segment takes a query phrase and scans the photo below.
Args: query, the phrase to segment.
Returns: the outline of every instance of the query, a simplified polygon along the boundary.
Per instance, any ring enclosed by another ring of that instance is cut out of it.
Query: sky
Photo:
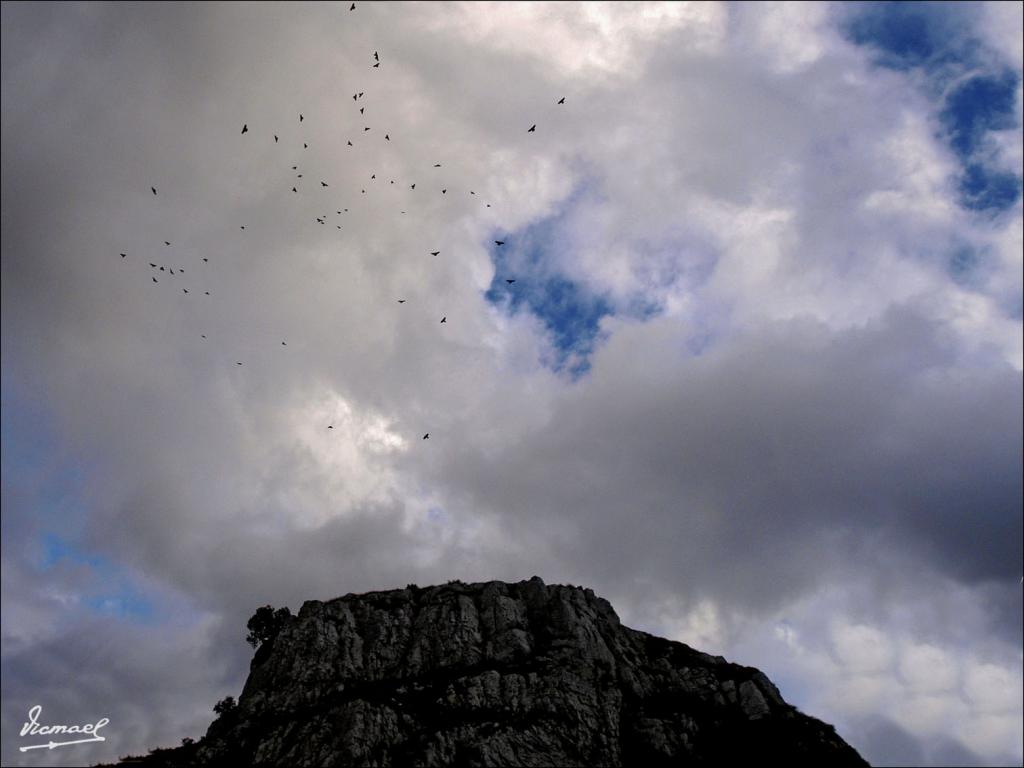
[[[612,602],[624,623],[763,670],[800,710],[828,722],[873,765],[1021,765],[1022,703],[1022,3],[794,4],[358,3],[333,4],[2,3],[2,411],[2,763],[81,765],[202,736],[218,699],[241,692],[251,656],[244,623],[256,608],[415,584],[530,579],[587,586]],[[21,727],[36,704],[45,724],[108,721],[104,742],[22,753]]]

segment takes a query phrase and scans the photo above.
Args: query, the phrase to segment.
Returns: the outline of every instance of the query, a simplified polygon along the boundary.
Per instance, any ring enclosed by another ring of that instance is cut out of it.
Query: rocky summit
[[[587,588],[547,585],[536,577],[521,583],[450,584],[344,596],[327,602],[307,601],[297,616],[288,616],[258,648],[237,705],[224,708],[201,740],[126,761],[148,765],[367,766],[618,766],[783,764],[790,765],[864,766],[868,764],[826,724],[786,703],[775,686],[759,671],[622,625],[611,605]]]

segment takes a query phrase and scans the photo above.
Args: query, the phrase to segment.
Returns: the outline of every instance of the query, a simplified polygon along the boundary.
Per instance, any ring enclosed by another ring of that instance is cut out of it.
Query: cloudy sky
[[[4,764],[91,763],[203,735],[215,700],[240,693],[251,655],[244,624],[255,608],[414,584],[531,578],[590,586],[613,603],[625,623],[764,670],[799,709],[828,721],[873,764],[994,765],[1022,762],[1022,4],[375,4],[2,4],[2,757]],[[106,743],[20,754],[19,729],[37,703],[47,724],[109,720]]]

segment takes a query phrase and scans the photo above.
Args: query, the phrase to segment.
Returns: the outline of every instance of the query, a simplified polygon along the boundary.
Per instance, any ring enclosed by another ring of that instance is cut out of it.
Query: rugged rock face
[[[546,585],[537,577],[524,583],[461,584],[350,595],[326,602],[308,601],[275,638],[258,649],[237,707],[221,715],[198,743],[152,754],[142,762],[152,765],[208,765],[233,764],[308,766],[589,766],[709,764],[749,764],[755,761],[838,766],[868,764],[828,726],[786,704],[773,684],[760,672],[621,625],[611,605],[585,588]]]

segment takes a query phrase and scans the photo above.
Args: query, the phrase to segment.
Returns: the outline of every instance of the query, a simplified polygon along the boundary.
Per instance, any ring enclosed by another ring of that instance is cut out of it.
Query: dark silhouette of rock
[[[235,707],[223,708],[201,741],[156,751],[134,763],[155,766],[213,765],[300,766],[559,766],[792,765],[863,766],[868,764],[828,726],[785,703],[775,686],[759,671],[621,625],[611,605],[590,590],[571,586],[547,586],[537,576],[526,582],[463,584],[352,594],[326,602],[309,601],[256,651],[247,681]]]

